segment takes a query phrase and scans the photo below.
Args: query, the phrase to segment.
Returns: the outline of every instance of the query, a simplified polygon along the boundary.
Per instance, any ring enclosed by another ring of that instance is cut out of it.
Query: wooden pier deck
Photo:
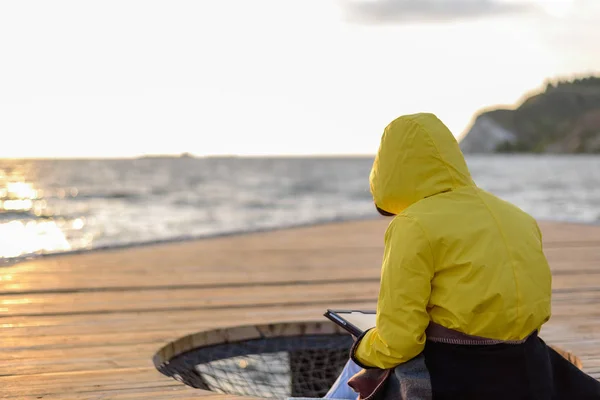
[[[271,322],[320,320],[325,307],[337,306],[374,307],[378,288],[383,233],[388,219],[351,222],[197,241],[45,258],[0,268],[0,399],[193,399],[207,394],[214,400],[228,397],[191,389],[158,373],[152,365],[152,355],[165,344],[183,336],[212,328]],[[600,379],[600,227],[542,222],[546,251],[554,276],[553,318],[541,333],[546,341],[574,352],[581,357],[587,372]]]

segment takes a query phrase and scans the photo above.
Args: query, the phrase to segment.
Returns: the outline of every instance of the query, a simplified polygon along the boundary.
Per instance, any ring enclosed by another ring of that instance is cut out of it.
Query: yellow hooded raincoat
[[[376,206],[395,215],[385,235],[385,246],[375,328],[367,332],[357,347],[353,358],[367,367],[392,368],[417,356],[424,348],[426,338],[425,331],[430,321],[466,334],[501,340],[520,340],[537,330],[549,319],[551,310],[551,274],[542,247],[541,233],[535,220],[520,209],[478,188],[473,181],[457,142],[446,126],[433,114],[417,114],[398,118],[385,129],[370,177],[371,190]]]

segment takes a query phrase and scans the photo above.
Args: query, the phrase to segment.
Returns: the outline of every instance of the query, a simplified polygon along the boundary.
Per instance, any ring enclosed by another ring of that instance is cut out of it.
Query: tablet
[[[324,315],[324,316],[340,326],[356,337],[361,336],[363,332],[376,326],[376,311],[372,310],[334,310],[328,309]]]

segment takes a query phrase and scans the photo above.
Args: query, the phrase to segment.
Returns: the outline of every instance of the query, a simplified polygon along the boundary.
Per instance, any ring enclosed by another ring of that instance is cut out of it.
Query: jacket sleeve
[[[377,306],[376,327],[368,331],[353,348],[352,357],[355,362],[364,368],[374,368],[389,369],[406,362],[423,352],[426,338],[425,331],[429,323],[428,307],[434,270],[434,263],[432,249],[428,239],[419,223],[408,216],[399,215],[393,220],[385,234],[385,245],[381,275],[380,289]]]

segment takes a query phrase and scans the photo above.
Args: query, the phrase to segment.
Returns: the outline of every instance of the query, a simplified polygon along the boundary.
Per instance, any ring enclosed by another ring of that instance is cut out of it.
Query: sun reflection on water
[[[33,189],[32,184],[25,182],[9,182],[6,186],[6,190],[9,196],[13,196],[20,199],[37,199],[37,191]]]
[[[26,182],[7,182],[5,188],[0,188],[0,206],[2,210],[9,211],[30,211],[34,206],[34,201],[39,198],[36,190],[34,190],[31,184]]]
[[[2,202],[2,208],[7,211],[27,211],[31,210],[33,206],[33,202],[32,201],[28,199],[23,199],[25,200],[6,200]]]
[[[33,184],[22,179],[13,178],[9,181],[0,182],[5,187],[0,187],[0,259],[17,257],[27,254],[31,254],[71,250],[71,246],[64,233],[47,210],[47,201],[42,198],[43,192],[34,188]],[[74,229],[82,229],[85,222],[81,219],[76,219],[72,224]],[[3,172],[2,176],[7,177]]]
[[[24,223],[21,221],[11,221],[7,223],[0,224],[0,257],[11,258],[26,254],[43,252],[58,251],[69,251],[71,247],[63,233],[54,221],[31,221]]]

